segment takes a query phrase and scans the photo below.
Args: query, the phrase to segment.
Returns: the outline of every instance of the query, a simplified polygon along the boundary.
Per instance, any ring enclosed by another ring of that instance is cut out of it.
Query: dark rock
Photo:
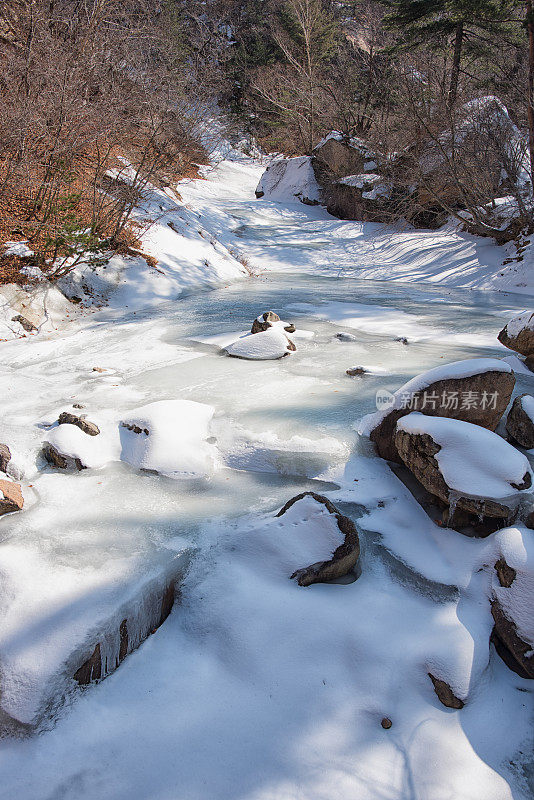
[[[102,664],[100,644],[98,642],[92,654],[75,673],[73,677],[77,681],[79,685],[87,685],[100,679],[102,672]]]
[[[54,446],[47,442],[45,442],[42,449],[42,454],[47,461],[54,466],[60,469],[74,469],[80,471],[86,468],[79,458],[74,458],[61,454]]]
[[[24,503],[24,501],[20,485],[16,483],[2,479],[0,479],[0,493],[4,496],[0,498],[0,515],[22,510]]]
[[[350,376],[357,376],[365,374],[367,374],[367,370],[365,368],[361,367],[354,367],[346,370],[346,374]]]
[[[286,503],[276,516],[279,517],[286,513],[293,505],[307,496],[311,496],[315,501],[324,505],[331,515],[335,516],[339,529],[345,537],[344,541],[334,552],[332,558],[328,561],[322,561],[296,571],[291,575],[291,579],[296,578],[299,586],[308,586],[314,583],[330,581],[348,574],[352,571],[358,562],[360,553],[359,537],[355,526],[351,519],[341,514],[335,506],[325,497],[309,491],[297,495]]]
[[[63,412],[59,415],[58,422],[60,424],[70,424],[74,425],[90,436],[95,436],[99,434],[100,430],[96,424],[88,421],[84,417],[75,415],[69,412]]]
[[[405,337],[397,337],[396,339],[395,337],[395,341],[401,343],[405,345],[408,345],[409,343],[408,339]]]
[[[509,589],[517,575],[516,570],[509,566],[502,557],[495,563],[494,568],[497,573],[498,579],[501,586]]]
[[[523,398],[530,398],[534,405],[534,398],[527,394],[516,397],[510,410],[506,422],[506,429],[511,438],[521,446],[527,449],[534,448],[534,423],[523,407]]]
[[[458,710],[464,708],[464,702],[459,698],[455,696],[449,684],[433,675],[430,671],[428,674],[433,684],[435,693],[442,704],[447,707]]]
[[[522,678],[534,679],[534,659],[526,654],[532,653],[532,645],[522,640],[517,630],[515,623],[507,617],[498,600],[494,599],[491,604],[491,612],[495,623],[492,637],[498,653],[508,666]]]
[[[525,366],[532,372],[534,372],[534,355],[530,355],[532,356],[527,356],[524,361]]]
[[[284,326],[284,330],[289,333],[294,333],[296,332],[296,328],[293,323],[289,323],[288,325]]]
[[[11,459],[11,452],[8,446],[4,444],[0,444],[0,471],[7,474],[7,468],[9,463]]]
[[[261,314],[261,320],[258,318],[254,320],[252,326],[251,331],[252,335],[264,331],[271,327],[271,322],[279,322],[280,318],[275,312],[269,311]]]
[[[391,728],[392,726],[392,722],[389,718],[385,717],[381,720],[381,727],[387,730]]]
[[[106,372],[107,371],[105,368],[97,367],[93,367],[92,370],[93,372],[102,373]]]
[[[373,156],[363,143],[344,141],[334,137],[330,137],[315,147],[312,156],[312,167],[316,178],[319,184],[324,187],[336,180],[345,176],[358,174],[364,172],[365,165]]]
[[[17,322],[22,326],[24,330],[30,333],[39,330],[36,326],[25,317],[20,314],[12,317],[12,321]]]
[[[479,402],[475,407],[462,408],[459,402],[457,408],[449,407],[438,400],[434,408],[426,403],[423,409],[425,415],[453,418],[469,422],[491,430],[495,430],[509,402],[515,383],[513,372],[489,371],[461,378],[449,378],[437,381],[413,394],[413,402],[412,407],[392,409],[371,432],[370,438],[376,445],[379,455],[385,459],[401,463],[394,441],[395,428],[399,419],[415,409],[421,410],[425,396],[435,395],[439,398],[450,397],[452,393],[461,399],[467,392],[474,392],[477,397],[496,393],[495,408],[490,408],[488,403],[484,409]]]

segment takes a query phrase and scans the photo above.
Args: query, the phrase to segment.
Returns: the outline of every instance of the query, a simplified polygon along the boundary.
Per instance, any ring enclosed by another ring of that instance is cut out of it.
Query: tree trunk
[[[448,98],[448,103],[450,109],[455,105],[457,97],[460,65],[464,34],[463,22],[459,21],[456,27],[453,57]]]
[[[534,101],[534,22],[532,4],[532,0],[526,0],[526,19],[529,42],[529,58],[528,81],[528,104],[527,108],[529,136],[529,149],[530,163],[531,181],[534,190],[534,109],[533,105]]]

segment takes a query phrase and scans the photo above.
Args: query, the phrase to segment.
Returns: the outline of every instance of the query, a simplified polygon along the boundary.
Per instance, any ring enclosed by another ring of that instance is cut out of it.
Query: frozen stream
[[[253,205],[230,200],[217,209],[232,219],[232,237],[261,264],[276,245],[276,265],[283,261],[283,271],[271,271],[218,289],[197,292],[147,311],[102,310],[54,336],[2,343],[1,377],[2,441],[7,440],[25,463],[28,487],[25,512],[0,519],[0,660],[3,712],[27,725],[52,718],[55,727],[34,739],[5,743],[0,756],[0,797],[25,800],[109,797],[199,799],[338,797],[329,780],[339,786],[340,796],[392,800],[458,798],[492,800],[527,799],[520,754],[529,712],[523,701],[525,683],[494,661],[481,713],[466,723],[467,749],[454,749],[451,714],[439,707],[431,709],[435,718],[444,717],[447,743],[439,742],[439,723],[422,747],[451,748],[469,783],[464,795],[456,784],[438,795],[430,777],[425,789],[423,762],[405,768],[400,738],[395,757],[381,744],[355,783],[350,783],[351,760],[364,758],[364,743],[350,744],[349,704],[342,702],[344,677],[335,690],[339,716],[295,735],[297,767],[282,767],[272,751],[276,728],[264,707],[243,691],[258,723],[264,714],[269,746],[257,742],[242,762],[220,744],[225,712],[234,737],[238,722],[216,690],[239,697],[240,667],[221,685],[208,637],[206,661],[198,668],[191,651],[170,644],[195,635],[195,614],[187,615],[204,570],[188,581],[182,623],[177,606],[169,621],[105,683],[89,689],[71,710],[52,701],[50,688],[65,681],[75,648],[88,645],[103,625],[120,621],[122,608],[139,605],[146,584],[171,572],[176,560],[217,546],[217,532],[242,517],[275,510],[294,494],[310,488],[329,493],[342,487],[346,463],[366,451],[355,432],[355,421],[373,409],[379,387],[393,391],[413,375],[443,362],[483,356],[510,357],[495,336],[515,310],[525,306],[523,297],[382,280],[359,280],[353,271],[329,265],[329,238],[324,223],[311,217],[307,237],[298,236],[294,226],[302,210],[264,216],[251,225],[244,222]],[[37,456],[45,427],[73,403],[83,404],[88,418],[105,422],[152,401],[177,398],[206,403],[216,408],[211,430],[218,454],[218,469],[211,480],[181,481],[144,473],[121,462],[71,475],[43,466]],[[224,357],[218,348],[269,308],[310,334],[296,337],[297,352],[279,361],[253,362]],[[423,571],[407,551],[392,554],[371,536],[366,552],[384,560],[382,592],[396,605],[402,593],[416,607],[420,593],[430,605],[431,586],[449,585],[440,602],[456,597],[455,568]],[[194,718],[186,699],[203,696],[214,710],[217,741],[206,746],[204,767],[196,766],[182,731],[174,744],[168,723],[156,757],[151,750],[156,723],[149,714],[165,714],[165,696],[197,737],[208,736],[211,721]],[[491,704],[507,702],[514,734],[500,750],[496,739],[476,756],[478,730],[487,726]],[[132,767],[135,750],[123,732],[132,725],[155,765],[154,783],[141,778]],[[109,717],[103,708],[120,696],[122,684],[125,704],[137,707],[133,718]],[[264,751],[262,787],[251,782],[245,761],[256,763]],[[398,557],[414,571],[396,583],[394,567],[387,564]],[[320,253],[322,268],[302,269],[308,249]],[[330,752],[328,725],[336,738],[343,723],[348,738]],[[534,379],[518,373],[516,392],[533,391]],[[356,516],[364,499],[339,494]],[[146,709],[133,702],[139,681],[147,695]],[[330,778],[310,780],[309,770],[327,771],[336,762]],[[370,374],[349,378],[346,368],[363,365]],[[171,674],[183,671],[188,679],[171,690]],[[499,767],[514,758],[517,781]],[[379,792],[375,778],[382,769],[391,770]],[[158,665],[152,702],[150,659]],[[173,670],[158,674],[162,659],[172,659]],[[375,506],[385,479],[377,471]],[[228,670],[233,658],[221,649],[220,656]],[[254,742],[248,719],[243,738]],[[80,754],[73,757],[72,742],[78,741]],[[202,687],[193,688],[195,671]]]

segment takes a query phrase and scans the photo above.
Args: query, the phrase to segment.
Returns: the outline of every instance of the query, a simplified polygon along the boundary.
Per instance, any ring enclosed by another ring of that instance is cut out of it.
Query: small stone
[[[0,444],[0,471],[6,473],[7,471],[7,467],[11,459],[11,452],[8,446],[4,444]]]
[[[367,374],[367,370],[364,368],[359,366],[357,367],[353,367],[346,370],[346,374],[349,376],[357,376],[365,374]]]
[[[265,331],[266,330],[271,327],[272,322],[280,322],[280,317],[275,312],[269,311],[265,312],[259,317],[255,319],[252,325],[251,332],[253,334]]]
[[[91,371],[99,373],[103,373],[107,370],[105,368],[97,367],[93,367]]]
[[[500,585],[506,588],[510,588],[517,575],[516,570],[509,566],[502,557],[495,563],[494,567],[497,574]]]
[[[381,720],[381,727],[387,730],[391,728],[392,726],[392,722],[389,718],[385,717]]]
[[[26,318],[19,314],[13,317],[11,321],[18,322],[22,326],[24,330],[30,333],[38,330],[38,328]]]
[[[408,339],[405,337],[398,337],[394,340],[397,342],[407,345],[409,344]]]
[[[455,696],[449,684],[433,675],[429,672],[428,674],[432,681],[436,695],[442,704],[447,707],[458,710],[464,708],[464,702],[459,698]]]
[[[345,332],[339,332],[335,334],[335,338],[336,338],[340,341],[349,342],[353,342],[357,341],[357,337],[355,335]]]

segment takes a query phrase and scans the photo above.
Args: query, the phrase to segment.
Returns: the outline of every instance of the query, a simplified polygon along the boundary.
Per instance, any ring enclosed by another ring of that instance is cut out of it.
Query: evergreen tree
[[[404,38],[403,47],[412,47],[424,45],[441,47],[453,45],[453,51],[449,82],[448,102],[451,107],[456,102],[462,57],[467,48],[475,54],[480,54],[491,45],[495,37],[504,34],[514,23],[513,0],[381,0],[391,10],[384,20],[386,26],[400,30]]]

